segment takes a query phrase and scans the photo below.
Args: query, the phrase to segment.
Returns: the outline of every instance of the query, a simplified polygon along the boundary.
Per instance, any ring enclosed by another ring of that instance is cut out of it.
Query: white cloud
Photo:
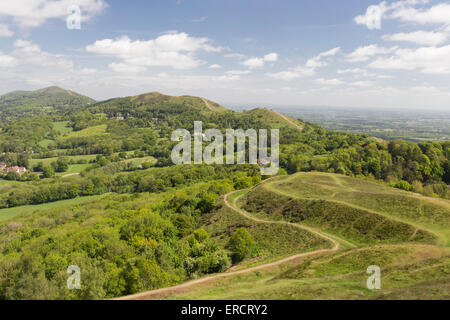
[[[361,15],[356,17],[355,20],[356,23],[362,25],[366,25],[370,30],[377,29],[381,29],[381,23],[383,16],[387,10],[386,6],[386,2],[382,2],[378,5],[373,5],[368,7],[366,11],[365,15]]]
[[[423,73],[430,74],[450,74],[450,45],[441,47],[424,47],[416,49],[398,49],[393,56],[385,58],[380,58],[371,63],[369,66],[373,68],[384,69],[416,70],[418,70]]]
[[[337,70],[338,75],[339,74],[351,74],[358,78],[361,77],[375,78],[382,79],[389,79],[393,77],[389,75],[382,75],[374,73],[372,73],[365,69],[359,68],[353,68],[351,69],[341,69]]]
[[[226,72],[227,75],[244,75],[249,74],[252,72],[248,70],[231,70]]]
[[[314,57],[310,59],[303,65],[298,66],[285,71],[274,73],[267,73],[266,76],[279,80],[290,81],[299,78],[312,76],[316,74],[316,69],[327,66],[329,63],[329,58],[336,55],[341,50],[339,46],[330,50],[321,53]]]
[[[14,42],[15,49],[16,48],[13,52],[13,56],[20,60],[21,64],[25,64],[37,66],[41,67],[45,67],[56,68],[68,71],[72,71],[74,67],[73,62],[69,59],[62,55],[54,54],[44,51],[36,44],[30,41],[24,40],[18,40]]]
[[[336,55],[340,50],[340,47],[336,47],[328,51],[320,53],[320,54],[310,59],[306,62],[305,66],[309,68],[315,68],[324,67],[328,65],[329,61],[323,59],[329,57]]]
[[[18,65],[18,60],[15,58],[11,56],[7,55],[4,55],[1,51],[0,54],[0,68],[7,68],[14,67]]]
[[[399,19],[406,22],[410,22],[422,24],[442,24],[446,25],[450,24],[450,3],[440,3],[427,9],[418,9],[414,8],[402,7],[392,13],[391,17]]]
[[[301,77],[301,74],[298,73],[293,71],[281,71],[283,72],[273,73],[267,73],[266,75],[269,77],[279,80],[290,81]]]
[[[417,32],[405,33],[399,33],[388,35],[384,35],[381,39],[388,41],[399,41],[415,43],[420,45],[431,46],[435,46],[444,43],[449,37],[448,33],[439,32],[415,31]]]
[[[247,67],[251,69],[255,69],[264,67],[266,61],[267,62],[276,62],[278,59],[278,54],[276,53],[270,53],[261,58],[257,57],[253,57],[241,62],[240,64]]]
[[[368,71],[367,70],[359,68],[354,68],[352,69],[340,69],[336,72],[339,74],[346,74],[350,73],[355,74],[364,74]]]
[[[185,33],[171,33],[162,35],[155,39],[146,41],[142,41],[138,40],[134,41],[125,36],[117,39],[106,39],[97,41],[93,44],[86,47],[86,51],[106,56],[114,57],[122,60],[122,62],[130,66],[141,67],[167,66],[176,69],[191,69],[200,66],[204,62],[195,58],[194,53],[199,51],[212,52],[217,52],[221,51],[221,47],[214,47],[210,44],[211,40],[207,38],[200,38],[192,37]]]
[[[446,26],[450,24],[450,3],[439,3],[428,8],[415,8],[419,5],[425,5],[429,3],[429,0],[404,0],[390,3],[384,1],[376,5],[369,6],[365,14],[358,16],[354,19],[357,24],[364,25],[371,29],[381,29],[382,21],[384,19],[397,19],[403,22],[407,22],[421,24],[440,24]]]
[[[346,60],[349,62],[363,62],[368,60],[372,57],[378,55],[387,54],[392,52],[398,48],[396,47],[389,48],[379,47],[375,44],[371,45],[362,47],[359,47],[354,51],[346,56]]]
[[[260,68],[264,66],[264,59],[262,58],[253,57],[255,58],[250,58],[240,63],[240,64],[249,68],[252,69]]]
[[[82,11],[82,19],[87,20],[103,11],[107,6],[104,0],[60,0],[56,1],[52,0],[24,0],[20,1],[2,1],[0,8],[0,17],[13,20],[12,21],[21,27],[37,27],[43,24],[50,19],[66,19],[69,15],[68,8],[73,5],[78,5]]]
[[[209,66],[209,69],[218,69],[222,68],[222,66],[218,64],[213,64]]]
[[[5,24],[0,24],[0,37],[9,37],[13,36],[14,33],[10,30],[9,26]]]
[[[263,61],[270,62],[274,62],[278,61],[278,54],[276,53],[272,53],[265,55],[263,59],[265,60]]]
[[[224,55],[225,58],[230,58],[245,59],[247,56],[243,54],[237,53],[232,53]]]
[[[125,63],[112,63],[107,66],[113,71],[119,73],[141,73],[146,71],[147,70],[145,67],[129,65]]]
[[[329,79],[319,78],[314,80],[315,83],[323,85],[341,85],[343,83],[342,80],[336,78],[334,79]]]
[[[350,85],[358,87],[370,87],[375,85],[376,83],[372,81],[357,81],[349,83]]]

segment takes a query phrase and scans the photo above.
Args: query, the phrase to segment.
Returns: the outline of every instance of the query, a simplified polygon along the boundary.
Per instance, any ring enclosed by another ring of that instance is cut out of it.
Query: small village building
[[[6,173],[10,172],[14,172],[20,174],[18,173],[23,173],[27,171],[28,170],[24,167],[15,166],[7,168],[5,170]]]

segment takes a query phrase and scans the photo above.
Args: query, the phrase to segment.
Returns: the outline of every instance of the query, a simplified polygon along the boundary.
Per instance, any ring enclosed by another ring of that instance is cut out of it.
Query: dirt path
[[[70,173],[72,174],[67,174],[61,177],[64,178],[72,176],[79,175],[80,175],[80,173]]]
[[[247,273],[277,266],[300,258],[338,251],[340,247],[339,243],[335,240],[312,228],[293,223],[280,221],[268,221],[256,218],[240,208],[236,207],[236,202],[240,196],[234,199],[231,204],[229,200],[228,201],[229,196],[243,190],[230,192],[224,196],[224,201],[226,206],[245,217],[256,222],[270,224],[279,224],[290,225],[303,230],[306,230],[319,236],[333,243],[335,245],[330,249],[322,249],[310,252],[297,254],[274,262],[257,266],[242,270],[209,276],[187,282],[176,286],[149,291],[119,298],[115,300],[145,300],[156,299],[167,296],[184,293],[189,287],[223,278]]]
[[[208,109],[209,109],[214,112],[217,112],[217,110],[210,105],[208,101],[204,98],[201,98],[203,102],[204,102]]]
[[[277,112],[272,110],[273,113],[282,118],[293,126],[297,128],[298,130],[303,131],[303,128],[299,125],[283,114]]]

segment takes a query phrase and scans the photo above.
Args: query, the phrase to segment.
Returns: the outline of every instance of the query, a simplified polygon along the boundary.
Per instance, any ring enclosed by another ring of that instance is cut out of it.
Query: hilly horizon
[[[0,96],[0,114],[4,114],[7,119],[9,117],[15,119],[41,114],[59,114],[73,111],[75,109],[80,109],[113,104],[117,103],[122,104],[128,102],[127,106],[116,113],[115,116],[128,113],[132,106],[137,107],[157,105],[164,104],[168,106],[172,104],[179,105],[184,105],[202,113],[229,113],[236,112],[206,98],[188,95],[174,96],[168,95],[155,91],[140,94],[135,96],[119,97],[114,97],[106,100],[98,101],[70,90],[65,89],[57,86],[52,86],[32,91],[14,91]],[[279,126],[287,125],[294,129],[301,129],[303,123],[296,119],[267,108],[256,107],[242,112],[256,118],[262,119],[276,127]]]

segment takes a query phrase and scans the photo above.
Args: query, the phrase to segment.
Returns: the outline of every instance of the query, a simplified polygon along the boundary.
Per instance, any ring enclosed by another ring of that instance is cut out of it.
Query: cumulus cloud
[[[14,47],[16,48],[13,52],[13,56],[20,60],[20,63],[24,65],[32,65],[42,67],[56,68],[68,71],[73,71],[74,65],[72,61],[63,55],[60,55],[47,52],[41,49],[38,45],[31,41],[25,40],[18,40],[14,42]]]
[[[274,62],[278,61],[278,54],[276,53],[272,53],[265,55],[263,59],[265,60],[263,61],[270,62]]]
[[[427,8],[416,8],[420,5],[425,5],[429,3],[429,0],[403,0],[390,3],[383,1],[377,5],[373,5],[368,7],[365,14],[357,16],[354,20],[357,24],[364,25],[371,30],[376,29],[381,29],[383,19],[398,19],[399,21],[426,25],[439,24],[446,26],[450,24],[450,3],[440,3]]]
[[[266,76],[279,80],[290,81],[299,78],[312,76],[316,74],[316,69],[327,66],[329,63],[329,58],[336,55],[340,51],[340,47],[337,47],[330,50],[321,53],[314,57],[310,59],[303,65],[298,66],[285,71],[274,73],[267,73]]]
[[[393,77],[389,75],[382,75],[370,72],[368,70],[360,68],[352,68],[350,69],[341,69],[337,70],[338,75],[339,74],[349,74],[353,75],[358,78],[361,77],[373,78],[384,79],[389,79]]]
[[[247,67],[251,69],[255,69],[264,67],[265,63],[268,62],[276,62],[278,59],[278,54],[276,53],[270,53],[265,55],[265,56],[261,58],[257,57],[253,57],[241,62],[240,64]]]
[[[204,63],[193,55],[198,51],[211,52],[217,52],[221,51],[221,47],[215,47],[210,44],[211,40],[207,38],[200,38],[192,37],[185,33],[168,33],[162,35],[155,39],[146,41],[136,40],[132,40],[126,36],[115,39],[106,39],[97,41],[93,44],[87,46],[85,51],[106,56],[114,57],[121,60],[121,63],[138,68],[157,67],[171,67],[175,69],[192,69],[197,67]]]
[[[242,62],[241,61],[241,65],[245,66],[251,69],[254,69],[263,67],[265,63],[263,58],[252,57],[254,58],[250,58]]]
[[[82,20],[87,20],[103,11],[107,6],[104,0],[31,0],[24,1],[2,1],[0,8],[0,18],[12,20],[13,22],[21,27],[37,27],[43,24],[48,20],[53,19],[65,19],[69,15],[68,8],[73,5],[78,5],[82,11]]]
[[[315,79],[314,82],[321,85],[339,85],[343,84],[342,80],[335,78],[336,79],[331,79],[317,78],[319,79]]]
[[[213,64],[209,66],[209,69],[218,69],[222,68],[222,66],[218,64]]]
[[[112,63],[107,66],[113,71],[119,73],[141,73],[146,71],[147,70],[145,67],[129,65],[125,63]]]
[[[328,51],[320,53],[320,54],[310,59],[306,62],[305,66],[309,68],[315,68],[324,67],[328,65],[329,61],[323,58],[325,58],[330,57],[335,55],[340,51],[340,47],[336,47]]]
[[[226,58],[230,58],[245,59],[247,56],[243,54],[239,53],[228,53],[230,54],[225,54],[224,57]]]
[[[362,62],[367,61],[372,57],[378,55],[387,54],[392,52],[398,48],[396,47],[388,48],[380,47],[375,44],[367,46],[359,47],[354,51],[346,56],[346,60],[349,62]]]
[[[370,64],[369,66],[373,68],[384,69],[413,70],[418,70],[423,73],[430,74],[450,74],[450,45],[440,47],[423,47],[415,49],[397,49],[393,56],[387,57],[379,58]]]
[[[382,39],[387,41],[408,42],[415,43],[420,45],[431,46],[435,46],[444,43],[448,38],[450,34],[443,32],[435,32],[419,31],[414,32],[406,33],[399,33],[388,35],[383,35]]]
[[[281,71],[283,72],[271,73],[267,73],[266,75],[274,79],[280,80],[289,81],[302,77],[303,76],[299,73],[294,71]]]
[[[0,37],[9,37],[13,36],[14,33],[11,31],[9,26],[5,24],[0,24]]]
[[[15,58],[11,56],[3,54],[4,53],[0,52],[0,68],[7,68],[14,67],[18,65],[18,60]]]
[[[249,74],[252,72],[248,70],[231,70],[226,72],[227,75],[244,75]]]
[[[375,85],[376,85],[376,83],[372,81],[356,81],[354,82],[350,82],[349,84],[356,87],[371,87]]]
[[[392,13],[391,17],[399,19],[406,22],[410,22],[422,24],[443,24],[447,25],[450,24],[450,3],[440,3],[430,8],[424,9],[419,9],[408,7],[402,7]]]
[[[365,14],[356,17],[355,20],[356,23],[362,25],[366,25],[368,29],[372,30],[375,29],[381,29],[381,22],[383,17],[387,10],[386,3],[387,2],[383,2],[378,5],[373,5],[368,7]]]

